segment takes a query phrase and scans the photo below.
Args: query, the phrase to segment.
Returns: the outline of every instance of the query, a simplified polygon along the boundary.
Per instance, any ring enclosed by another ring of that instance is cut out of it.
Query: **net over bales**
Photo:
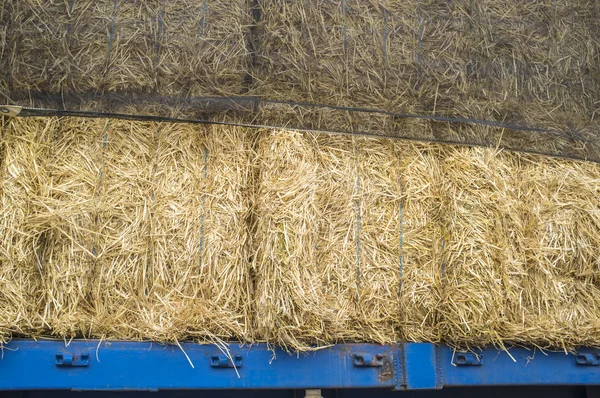
[[[488,0],[475,2],[465,0],[449,2],[427,1],[419,2],[419,33],[418,56],[419,80],[417,85],[418,111],[440,115],[511,121],[533,126],[580,131],[598,131],[592,126],[599,96],[598,73],[598,61],[600,46],[598,32],[592,25],[599,7],[587,1],[557,2]]]
[[[3,33],[0,37],[4,43],[2,57],[4,79],[7,87],[1,91],[8,100],[48,107],[114,110],[103,97],[103,92],[117,92],[125,96],[154,94],[154,104],[160,103],[160,97],[169,95],[184,98],[195,96],[240,94],[244,91],[249,59],[246,47],[247,35],[251,19],[245,0],[226,2],[219,0],[208,0],[204,2],[174,1],[144,1],[92,0],[52,1],[27,0],[23,1],[7,1],[2,9]]]
[[[9,23],[12,5],[7,2],[3,2],[0,6],[0,21],[2,21],[2,26],[0,29],[0,68],[4,71],[10,70],[10,63],[8,55]],[[9,98],[9,86],[7,77],[0,80],[0,97],[4,100]],[[5,71],[6,76],[8,75]]]
[[[3,57],[8,60],[8,68],[4,72],[13,91],[24,93],[30,91],[36,91],[55,92],[59,91],[68,72],[68,62],[62,62],[66,54],[66,44],[63,40],[69,21],[69,7],[66,1],[50,1],[27,0],[23,1],[8,1],[4,7],[5,11],[3,15],[10,29]]]
[[[159,91],[164,95],[183,97],[216,96],[214,95],[230,96],[242,94],[248,90],[246,82],[250,60],[247,48],[247,36],[252,21],[246,0],[227,1],[223,0],[211,0],[192,2],[184,0],[171,0],[165,2],[161,18],[163,22],[160,45],[160,61],[158,65]]]
[[[115,1],[109,0],[93,1],[89,0],[65,1],[48,1],[28,0],[26,1],[6,1],[4,17],[9,20],[6,26],[11,36],[7,37],[3,55],[6,65],[4,72],[10,91],[6,93],[6,98],[15,101],[28,101],[35,97],[62,94],[54,97],[46,106],[67,107],[82,105],[78,94],[104,90],[107,86],[109,36],[107,34],[112,28]],[[100,105],[93,101],[83,104],[83,108],[93,108]]]
[[[30,222],[30,218],[40,210],[35,203],[35,198],[43,194],[42,189],[46,182],[47,175],[45,165],[49,155],[50,142],[57,127],[57,120],[20,120],[2,121],[0,155],[2,161],[0,171],[0,198],[2,211],[0,215],[0,307],[0,342],[6,337],[13,335],[39,335],[46,329],[39,314],[42,297],[41,276],[45,271],[41,257],[42,231],[36,229]]]
[[[441,131],[449,126],[459,136],[453,142],[495,147],[497,142],[488,136],[470,135],[472,124],[496,125],[498,133],[511,140],[502,142],[501,147],[600,161],[597,120],[600,97],[600,46],[597,2],[582,0],[567,2],[486,0],[482,1],[384,0],[259,0],[153,1],[83,0],[8,0],[1,5],[0,93],[7,103],[69,111],[118,112],[249,125],[429,139],[429,129]],[[416,118],[429,117],[429,128],[411,128],[424,122]]]
[[[410,102],[409,92],[414,78],[413,43],[416,36],[414,29],[415,8],[405,7],[396,1],[358,1],[350,0],[328,1],[266,1],[259,1],[261,17],[257,25],[257,64],[253,74],[256,84],[255,93],[267,99],[300,101],[320,104],[365,106],[386,110],[396,110],[407,106]]]

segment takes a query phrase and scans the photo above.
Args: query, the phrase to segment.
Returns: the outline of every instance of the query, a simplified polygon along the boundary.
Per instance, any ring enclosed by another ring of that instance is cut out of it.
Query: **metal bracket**
[[[597,353],[577,353],[575,356],[575,361],[576,365],[583,366],[599,366],[600,364],[600,355]]]
[[[210,366],[217,368],[238,368],[242,366],[243,362],[242,355],[239,354],[232,356],[233,362],[231,360],[228,356],[221,354],[212,355],[210,361]]]
[[[353,363],[355,367],[382,367],[383,363],[384,355],[382,354],[377,354],[373,355],[369,354],[353,354]]]
[[[23,107],[21,106],[2,105],[1,107],[0,105],[0,115],[1,115],[9,117],[13,117],[18,116],[21,111],[22,111]]]
[[[455,366],[479,366],[483,365],[483,355],[478,355],[471,353],[457,353],[454,359],[453,364]]]
[[[59,353],[55,353],[55,365],[62,367],[85,367],[89,366],[89,353],[83,353],[79,354],[75,353],[71,354]]]

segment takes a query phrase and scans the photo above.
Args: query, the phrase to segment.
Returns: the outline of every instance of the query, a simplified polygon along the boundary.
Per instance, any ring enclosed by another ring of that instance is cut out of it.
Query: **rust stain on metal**
[[[393,371],[392,366],[390,362],[390,357],[386,354],[383,365],[379,373],[378,378],[379,382],[384,383],[388,382],[389,381],[393,378]]]

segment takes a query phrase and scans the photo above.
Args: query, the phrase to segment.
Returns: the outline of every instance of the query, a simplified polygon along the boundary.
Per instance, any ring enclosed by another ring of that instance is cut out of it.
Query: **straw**
[[[42,255],[44,243],[43,231],[30,228],[29,220],[38,210],[34,201],[37,196],[42,194],[41,187],[45,182],[47,177],[46,165],[49,155],[49,143],[57,127],[57,119],[48,120],[2,121],[1,157],[2,163],[0,170],[0,196],[1,200],[0,235],[2,239],[0,243],[0,303],[2,310],[0,317],[0,339],[13,335],[40,335],[45,329],[38,311],[40,302],[43,298],[41,276],[51,271]]]

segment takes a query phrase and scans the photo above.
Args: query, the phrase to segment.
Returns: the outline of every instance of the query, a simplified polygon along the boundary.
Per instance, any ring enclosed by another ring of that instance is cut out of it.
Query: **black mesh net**
[[[599,161],[600,157],[599,133],[600,101],[600,2],[549,0],[155,0],[7,0],[2,3],[0,27],[0,96],[5,104],[26,106],[23,115],[73,115],[163,119],[349,133],[489,146]]]

